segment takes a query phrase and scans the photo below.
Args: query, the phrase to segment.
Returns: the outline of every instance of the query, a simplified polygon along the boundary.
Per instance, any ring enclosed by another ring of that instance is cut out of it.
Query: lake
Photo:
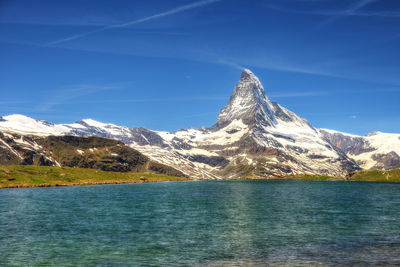
[[[0,266],[48,265],[57,266],[113,266],[118,265],[143,266],[295,266],[324,265],[330,266],[345,265],[400,265],[400,184],[389,183],[338,182],[320,181],[192,181],[184,182],[149,183],[71,187],[8,189],[0,190]]]

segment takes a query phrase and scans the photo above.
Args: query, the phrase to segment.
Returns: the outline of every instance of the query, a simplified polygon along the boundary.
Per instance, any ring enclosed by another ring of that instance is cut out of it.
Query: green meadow
[[[186,181],[190,178],[163,175],[159,174],[126,172],[113,172],[82,168],[60,167],[36,166],[28,165],[22,166],[13,165],[9,166],[0,166],[0,188],[29,187],[65,186],[80,185],[105,184],[131,183],[146,182],[179,181]]]

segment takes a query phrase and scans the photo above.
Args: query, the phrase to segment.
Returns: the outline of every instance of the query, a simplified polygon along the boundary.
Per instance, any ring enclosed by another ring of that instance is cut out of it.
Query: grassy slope
[[[367,181],[388,182],[400,182],[400,169],[395,169],[397,170],[385,171],[376,170],[362,171],[357,172],[353,175],[352,175],[350,180],[355,181]]]
[[[343,178],[333,177],[318,175],[307,175],[291,176],[279,178],[276,179],[289,180],[317,180],[344,181],[342,180],[351,181],[358,181],[381,182],[400,182],[400,168],[395,170],[387,171],[374,170],[358,171],[353,174],[348,178]]]
[[[27,165],[25,166],[0,166],[0,188],[25,187],[52,186],[82,185],[97,184],[131,183],[142,182],[141,177],[146,177],[148,182],[173,181],[185,181],[190,179],[183,177],[168,176],[159,174],[139,173],[127,172],[123,173],[119,172],[107,172],[99,170],[78,168],[38,166]]]

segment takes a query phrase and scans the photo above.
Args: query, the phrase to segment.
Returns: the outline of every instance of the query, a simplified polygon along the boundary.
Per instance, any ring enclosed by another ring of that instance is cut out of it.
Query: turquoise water
[[[261,266],[358,265],[362,266],[377,265],[400,265],[400,184],[379,183],[298,181],[202,181],[68,187],[16,189],[0,189],[0,266],[48,265],[57,266],[117,266]]]

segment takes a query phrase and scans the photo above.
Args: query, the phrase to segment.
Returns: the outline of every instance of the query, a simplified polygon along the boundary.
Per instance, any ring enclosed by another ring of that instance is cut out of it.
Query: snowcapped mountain
[[[174,132],[154,131],[144,128],[132,128],[102,123],[89,119],[82,120],[72,124],[54,124],[44,121],[40,121],[21,115],[4,116],[0,121],[0,132],[12,132],[24,135],[60,135],[97,136],[119,140],[144,154],[154,161],[170,166],[194,178],[218,179],[225,178],[242,178],[246,177],[257,178],[301,174],[322,174],[336,176],[344,176],[349,172],[359,169],[359,167],[349,154],[329,138],[325,131],[316,129],[304,119],[276,103],[269,100],[260,81],[251,71],[246,69],[242,74],[226,106],[220,111],[216,124],[208,128],[182,130]]]
[[[324,140],[321,134],[306,121],[300,117],[268,99],[264,89],[258,78],[249,70],[244,70],[227,105],[219,113],[217,123],[211,128],[182,130],[177,132],[152,132],[158,136],[158,143],[151,142],[138,144],[132,144],[135,148],[155,159],[163,156],[166,164],[178,168],[183,163],[177,158],[191,161],[184,169],[201,170],[200,175],[229,178],[252,177],[265,177],[308,173],[341,176],[350,171],[358,168],[354,161],[348,158],[341,152]],[[199,173],[190,174],[199,177]]]
[[[326,129],[320,129],[320,131],[330,143],[347,154],[347,156],[355,160],[360,167],[364,169],[375,169],[386,170],[395,169],[400,167],[400,134],[376,132],[370,133],[365,136],[359,136]]]
[[[215,127],[220,129],[229,124],[234,120],[241,121],[247,125],[261,124],[265,126],[271,126],[277,124],[276,117],[273,105],[265,94],[264,88],[257,77],[249,70],[245,69],[242,73],[239,83],[237,84],[231,97],[226,107],[225,107],[219,112],[217,123]]]

